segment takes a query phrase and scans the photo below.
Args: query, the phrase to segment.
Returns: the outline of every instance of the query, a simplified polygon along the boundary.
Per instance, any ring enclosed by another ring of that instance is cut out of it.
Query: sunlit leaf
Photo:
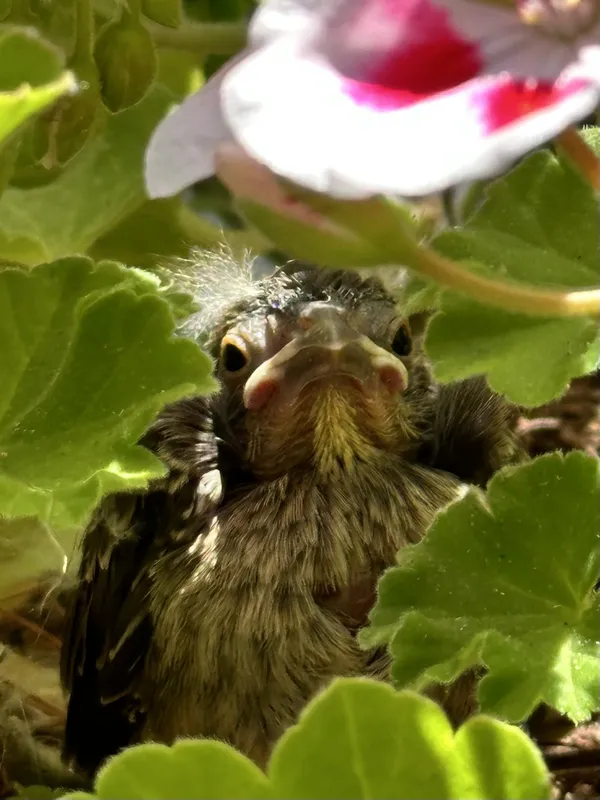
[[[170,748],[155,744],[140,745],[125,751],[106,764],[97,777],[95,795],[79,793],[69,795],[70,799],[97,797],[107,800],[144,798],[253,799],[343,800],[405,798],[413,800],[484,800],[501,797],[507,800],[536,800],[549,797],[549,779],[540,753],[521,730],[482,716],[469,720],[455,735],[443,711],[434,702],[410,692],[397,693],[387,685],[364,679],[338,679],[305,709],[297,726],[288,730],[277,744],[265,776],[253,763],[222,742],[182,740]]]
[[[435,241],[437,249],[454,260],[505,280],[523,281],[542,287],[563,287],[565,291],[590,288],[598,283],[598,254],[600,243],[597,198],[592,188],[573,167],[558,160],[550,152],[538,152],[527,159],[517,168],[488,187],[486,201],[463,228],[442,233]],[[564,392],[570,379],[591,371],[598,360],[598,327],[595,319],[583,317],[548,318],[508,312],[482,305],[466,297],[444,292],[441,303],[441,312],[433,318],[425,346],[433,361],[436,376],[444,381],[466,377],[475,373],[486,373],[491,386],[517,403],[528,406],[541,405]]]
[[[515,721],[525,719],[542,700],[577,721],[586,720],[599,705],[598,595],[593,588],[598,580],[600,520],[598,459],[576,452],[564,457],[559,454],[546,455],[520,467],[506,469],[492,479],[486,495],[474,487],[465,497],[440,513],[423,542],[400,551],[399,566],[390,569],[380,580],[378,601],[371,615],[371,625],[361,633],[361,642],[367,646],[389,642],[394,657],[393,676],[400,686],[422,687],[432,681],[450,681],[471,665],[484,665],[488,670],[479,687],[481,709]]]
[[[63,72],[63,60],[60,53],[29,30],[8,27],[0,30],[0,144],[4,141],[31,117],[49,106],[62,96],[75,90],[76,84],[72,73]]]
[[[155,280],[107,261],[94,265],[86,259],[70,258],[37,267],[29,273],[15,269],[0,271],[0,339],[4,355],[0,365],[0,516],[36,515],[60,528],[80,523],[105,491],[141,487],[164,470],[160,461],[135,443],[163,405],[182,396],[211,390],[210,359],[191,341],[172,338],[174,323],[168,301],[160,296]]]
[[[28,190],[8,188],[0,200],[0,256],[31,264],[87,251],[94,241],[146,201],[142,171],[144,150],[154,126],[166,111],[172,99],[170,92],[157,85],[139,105],[118,115],[107,117],[104,130],[87,143],[58,178],[48,185]]]

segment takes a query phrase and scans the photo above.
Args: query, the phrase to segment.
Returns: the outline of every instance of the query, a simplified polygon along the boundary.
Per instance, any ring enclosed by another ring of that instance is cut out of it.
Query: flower
[[[455,0],[263,0],[251,23],[248,46],[158,126],[148,148],[146,166],[147,185],[150,196],[168,196],[216,172],[215,159],[222,144],[234,142],[250,156],[277,174],[309,189],[350,200],[380,193],[414,197],[433,193],[464,182],[491,177],[505,171],[519,156],[546,142],[593,111],[600,99],[600,33],[598,0]]]

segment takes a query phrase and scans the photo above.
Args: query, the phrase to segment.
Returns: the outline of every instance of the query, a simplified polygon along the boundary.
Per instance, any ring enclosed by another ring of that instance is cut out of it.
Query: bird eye
[[[224,338],[221,344],[220,360],[223,367],[228,373],[236,373],[242,371],[247,365],[249,360],[248,351],[244,340],[237,336],[228,335]]]
[[[399,356],[407,356],[411,353],[412,347],[412,343],[409,329],[406,324],[402,324],[396,332],[391,346],[393,351]]]

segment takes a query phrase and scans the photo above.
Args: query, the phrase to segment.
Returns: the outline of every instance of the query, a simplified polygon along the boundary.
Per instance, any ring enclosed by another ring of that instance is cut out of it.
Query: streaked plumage
[[[516,413],[479,378],[442,387],[433,385],[416,328],[410,329],[380,284],[346,272],[289,269],[252,286],[242,297],[200,316],[200,328],[210,327],[208,342],[223,388],[217,397],[186,399],[165,409],[142,441],[166,462],[170,474],[144,494],[112,495],[99,506],[85,534],[78,587],[69,618],[62,658],[62,679],[70,693],[65,752],[84,771],[93,772],[106,756],[143,738],[169,742],[179,736],[198,735],[222,738],[263,764],[273,743],[311,697],[335,675],[369,674],[385,679],[389,663],[385,652],[362,653],[354,639],[373,601],[376,580],[404,544],[420,540],[437,509],[455,497],[461,481],[484,483],[496,469],[520,456],[513,428]],[[454,717],[460,716],[473,699],[463,685],[447,699]],[[241,370],[225,370],[227,360],[234,366],[246,360]],[[187,332],[200,333],[192,319]],[[393,345],[407,352],[397,357]]]

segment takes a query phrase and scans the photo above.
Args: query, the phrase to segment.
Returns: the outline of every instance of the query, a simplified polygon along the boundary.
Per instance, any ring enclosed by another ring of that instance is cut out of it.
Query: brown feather
[[[321,392],[313,405],[295,401],[277,416],[248,417],[241,401],[241,385],[221,374],[224,388],[217,397],[189,399],[166,408],[143,441],[168,464],[170,475],[145,494],[110,497],[101,504],[85,535],[79,589],[71,611],[62,664],[63,683],[71,690],[65,753],[91,772],[110,754],[131,742],[148,739],[170,742],[178,736],[198,735],[222,738],[263,764],[274,742],[312,696],[337,675],[388,675],[389,659],[385,652],[364,653],[354,639],[372,604],[377,579],[405,544],[420,541],[437,510],[456,496],[462,480],[485,482],[497,467],[519,456],[512,430],[512,411],[479,380],[436,388],[417,339],[412,354],[402,358],[409,374],[409,387],[393,408],[365,400],[332,386]],[[208,334],[208,345],[217,360],[220,341],[229,330],[244,329],[261,360],[269,355],[263,327],[269,313],[293,323],[299,303],[307,300],[340,304],[353,324],[380,346],[389,348],[390,327],[400,316],[392,299],[376,280],[363,280],[354,273],[291,269],[279,272],[221,311]],[[457,702],[472,709],[472,680]]]

